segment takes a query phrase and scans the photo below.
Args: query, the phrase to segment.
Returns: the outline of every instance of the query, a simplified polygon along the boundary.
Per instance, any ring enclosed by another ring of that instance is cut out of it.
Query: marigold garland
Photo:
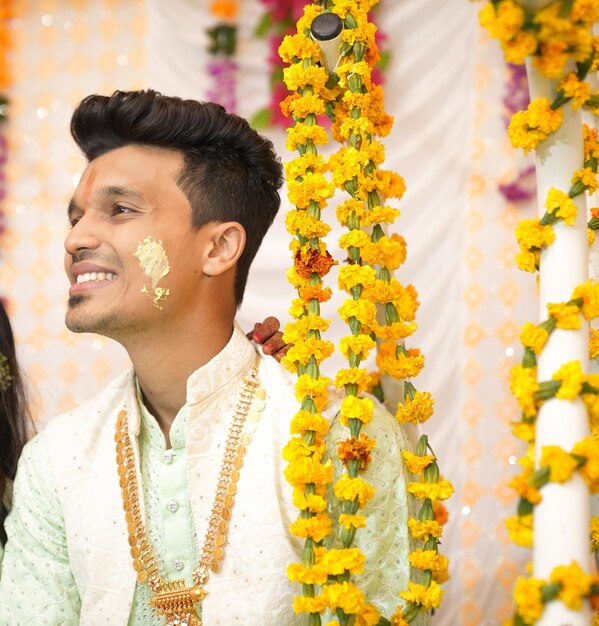
[[[519,336],[524,347],[522,363],[511,370],[510,387],[522,411],[522,420],[513,426],[513,434],[528,443],[528,452],[518,461],[524,470],[510,482],[519,496],[517,515],[506,520],[506,526],[513,541],[519,545],[532,547],[533,506],[542,500],[542,487],[549,482],[566,483],[577,470],[594,494],[599,488],[598,440],[595,434],[578,443],[568,452],[557,446],[543,446],[535,469],[535,421],[540,404],[552,397],[572,401],[580,396],[587,407],[592,426],[599,415],[599,375],[584,373],[578,360],[563,364],[549,381],[537,381],[536,361],[555,328],[576,330],[581,327],[581,316],[590,321],[599,314],[599,285],[592,280],[576,287],[569,302],[548,304],[548,318],[538,325],[526,323]],[[559,0],[535,12],[511,0],[491,0],[480,11],[480,22],[501,44],[507,61],[520,64],[529,56],[535,69],[544,77],[558,80],[554,100],[536,98],[525,109],[513,115],[507,132],[513,145],[527,151],[536,148],[561,126],[564,106],[568,103],[574,110],[584,107],[599,115],[599,94],[593,94],[586,77],[590,71],[596,71],[599,63],[599,38],[593,36],[591,29],[599,17],[599,0]],[[519,269],[531,272],[539,271],[540,252],[553,243],[555,236],[552,225],[559,220],[571,227],[578,211],[573,199],[586,192],[593,193],[599,186],[597,175],[599,147],[595,130],[583,124],[583,168],[573,173],[569,191],[550,188],[545,203],[546,213],[538,220],[524,220],[516,227],[516,238],[520,247],[516,260]],[[554,568],[549,580],[518,578],[514,590],[516,613],[510,624],[520,626],[533,624],[540,618],[546,602],[558,598],[570,609],[580,609],[583,598],[597,596],[599,585],[575,563]],[[588,224],[589,244],[594,240],[594,230],[599,228],[599,211],[593,210]],[[592,357],[599,352],[599,336],[592,332],[589,352]],[[565,71],[569,60],[575,65],[575,71]]]
[[[287,275],[301,297],[292,302],[291,313],[298,320],[286,327],[285,340],[295,344],[284,361],[299,373],[297,392],[300,401],[306,392],[320,394],[313,408],[307,402],[292,423],[292,433],[303,434],[306,446],[290,443],[289,459],[295,459],[285,472],[296,489],[309,487],[320,458],[312,458],[308,469],[295,469],[313,455],[313,441],[326,435],[326,426],[316,412],[324,407],[324,388],[318,370],[320,359],[328,356],[318,333],[326,327],[320,322],[318,305],[330,295],[321,280],[333,263],[320,239],[330,231],[320,219],[320,213],[336,186],[351,196],[337,208],[337,217],[348,229],[339,242],[347,252],[350,263],[339,268],[338,286],[350,296],[339,309],[340,316],[348,323],[351,333],[340,341],[340,349],[349,365],[338,372],[333,383],[346,391],[340,410],[340,423],[348,428],[350,437],[338,444],[337,454],[346,470],[334,484],[334,494],[341,502],[340,518],[342,551],[364,560],[354,543],[357,531],[365,526],[366,518],[358,512],[373,497],[374,489],[359,476],[368,466],[376,442],[360,431],[373,418],[374,402],[362,393],[373,388],[380,399],[379,373],[372,375],[361,365],[380,339],[377,362],[381,372],[402,379],[416,377],[425,361],[417,349],[406,349],[400,342],[416,330],[417,293],[412,286],[402,286],[391,274],[405,261],[406,243],[399,234],[386,235],[384,225],[393,223],[400,211],[384,204],[383,199],[401,198],[406,186],[397,174],[379,168],[384,160],[384,147],[375,137],[388,134],[393,120],[384,111],[382,88],[373,81],[372,69],[379,57],[374,28],[367,15],[377,0],[330,0],[323,5],[308,5],[298,23],[297,35],[286,36],[278,51],[289,66],[284,69],[285,83],[292,93],[281,105],[283,113],[293,118],[295,125],[288,130],[287,149],[298,149],[301,157],[286,165],[290,198],[296,208],[287,215],[287,227],[297,238],[292,244],[295,263]],[[303,583],[303,595],[295,599],[294,611],[309,614],[309,624],[320,624],[320,614],[329,608],[337,618],[328,625],[395,623],[412,621],[420,611],[438,607],[442,593],[438,584],[447,578],[447,559],[438,553],[438,545],[448,513],[439,501],[450,496],[454,487],[440,477],[435,455],[427,454],[428,440],[422,437],[415,455],[405,457],[406,466],[421,477],[408,488],[422,502],[418,518],[410,519],[410,533],[421,545],[410,555],[413,570],[422,573],[402,594],[403,604],[388,621],[370,604],[352,578],[360,569],[338,565],[333,571],[333,562],[318,541],[327,531],[322,500],[310,502],[306,492],[293,497],[302,512],[292,530],[307,539],[303,563],[289,565],[289,579]],[[321,53],[309,36],[309,24],[323,9],[337,14],[343,23],[342,43],[335,73],[330,76],[317,64]],[[433,398],[407,382],[405,402],[396,412],[399,422],[422,422],[432,415]],[[325,165],[315,148],[329,141],[325,129],[317,125],[317,116],[324,112],[332,118],[332,135],[342,145]],[[387,314],[384,325],[377,320],[377,305]],[[324,175],[331,171],[332,186]],[[305,318],[318,320],[314,325]]]

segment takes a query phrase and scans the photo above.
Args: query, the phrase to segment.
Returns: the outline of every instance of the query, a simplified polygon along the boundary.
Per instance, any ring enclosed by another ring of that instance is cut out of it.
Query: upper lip
[[[96,273],[111,273],[116,275],[118,273],[113,270],[88,261],[84,261],[75,263],[71,267],[71,274],[75,283],[78,276],[83,274],[95,272]]]

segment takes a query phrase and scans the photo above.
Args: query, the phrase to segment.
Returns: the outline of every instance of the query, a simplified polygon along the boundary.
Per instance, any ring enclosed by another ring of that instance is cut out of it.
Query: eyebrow
[[[100,189],[98,193],[103,198],[107,198],[122,197],[140,201],[142,202],[146,202],[145,198],[142,193],[134,189],[126,187],[112,185],[110,186],[106,186]],[[68,205],[67,216],[70,218],[74,212],[81,210],[73,198],[72,197]]]

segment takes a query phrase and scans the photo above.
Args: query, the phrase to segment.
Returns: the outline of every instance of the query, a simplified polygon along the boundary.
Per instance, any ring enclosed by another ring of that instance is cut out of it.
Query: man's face
[[[69,219],[72,227],[65,241],[65,268],[71,284],[65,324],[74,332],[93,332],[120,339],[156,328],[161,324],[171,324],[197,304],[194,299],[201,276],[201,249],[205,245],[203,229],[196,231],[191,227],[191,206],[176,182],[184,160],[178,152],[153,147],[125,146],[102,155],[89,164],[80,180],[69,207]]]

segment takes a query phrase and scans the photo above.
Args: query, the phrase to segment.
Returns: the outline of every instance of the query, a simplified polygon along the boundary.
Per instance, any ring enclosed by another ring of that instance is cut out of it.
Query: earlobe
[[[237,222],[216,223],[211,234],[210,243],[203,268],[203,273],[212,276],[216,276],[224,273],[235,266],[245,247],[246,239],[245,229]]]

